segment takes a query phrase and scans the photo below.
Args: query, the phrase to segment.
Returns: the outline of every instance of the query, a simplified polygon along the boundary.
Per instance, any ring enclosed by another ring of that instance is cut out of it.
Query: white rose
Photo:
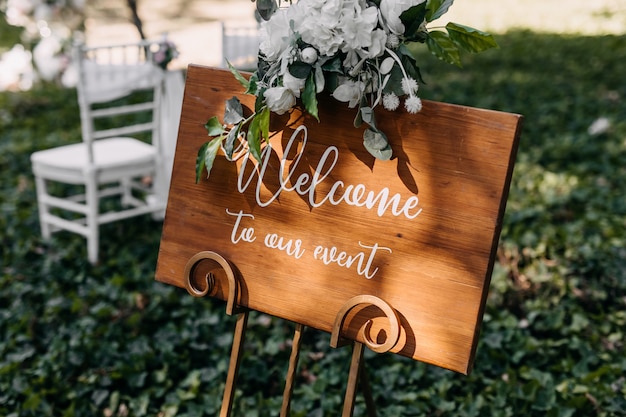
[[[281,115],[290,110],[296,103],[296,98],[293,93],[289,88],[285,87],[274,87],[267,89],[264,93],[265,102],[268,106],[271,111]]]
[[[380,11],[385,22],[391,33],[398,35],[404,34],[405,28],[400,19],[400,15],[405,11],[412,7],[425,2],[427,0],[381,0],[380,7]]]

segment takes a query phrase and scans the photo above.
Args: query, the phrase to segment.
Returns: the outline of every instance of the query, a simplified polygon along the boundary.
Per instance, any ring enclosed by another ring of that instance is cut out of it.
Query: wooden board
[[[355,110],[331,99],[320,100],[320,122],[295,112],[278,118],[273,114],[271,148],[266,162],[253,170],[255,159],[242,157],[233,163],[218,155],[210,177],[196,184],[194,166],[198,149],[208,138],[204,125],[211,116],[223,117],[225,101],[236,94],[246,106],[253,109],[254,97],[244,95],[242,86],[226,71],[191,65],[188,70],[170,193],[157,266],[156,280],[184,288],[183,276],[186,262],[200,251],[215,251],[235,266],[241,283],[240,305],[329,332],[341,307],[355,295],[373,295],[383,300],[397,311],[402,326],[400,340],[392,352],[466,374],[471,370],[490,279],[516,151],[521,116],[424,100],[422,111],[414,116],[403,111],[377,113],[378,127],[388,135],[396,157],[389,161],[375,160],[362,146],[362,129],[353,128]],[[359,327],[370,318],[378,338],[384,342],[388,326],[377,308],[356,309],[345,330],[349,337],[360,341]],[[219,289],[214,295],[225,300],[226,293]],[[198,267],[198,278],[207,273]]]

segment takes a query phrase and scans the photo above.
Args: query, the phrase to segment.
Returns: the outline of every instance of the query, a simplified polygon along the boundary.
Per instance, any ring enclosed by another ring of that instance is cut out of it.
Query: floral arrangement
[[[173,42],[167,38],[167,35],[163,35],[162,39],[158,42],[158,47],[153,53],[152,57],[155,63],[160,67],[165,70],[170,62],[174,59],[178,57],[179,52],[174,42]]]
[[[386,160],[392,158],[392,150],[385,134],[377,127],[374,110],[378,105],[392,112],[402,107],[409,113],[418,113],[422,106],[418,93],[419,84],[423,82],[414,54],[415,48],[425,44],[434,55],[447,62],[460,66],[460,50],[476,53],[498,46],[490,34],[464,25],[449,23],[441,28],[431,30],[426,26],[447,12],[454,0],[303,0],[295,1],[257,0],[257,11],[262,18],[258,68],[248,80],[229,64],[231,71],[248,93],[256,96],[254,114],[244,118],[241,102],[235,96],[226,102],[225,114],[222,123],[216,116],[209,119],[205,126],[211,139],[200,148],[196,164],[196,178],[197,182],[205,168],[208,175],[220,147],[229,160],[241,140],[255,158],[260,161],[262,141],[268,140],[270,113],[284,114],[298,104],[319,121],[317,94],[326,91],[336,99],[356,109],[355,127],[366,125],[363,135],[364,147],[376,158]]]

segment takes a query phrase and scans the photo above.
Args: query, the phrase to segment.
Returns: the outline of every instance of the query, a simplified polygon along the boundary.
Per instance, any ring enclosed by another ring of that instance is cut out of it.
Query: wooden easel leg
[[[301,339],[304,328],[304,325],[297,323],[292,344],[292,349],[290,357],[289,366],[286,377],[286,381],[283,396],[283,400],[280,415],[280,417],[288,417],[290,412],[290,402],[292,394],[300,352]]]
[[[222,406],[220,413],[220,417],[230,417],[232,408],[238,371],[241,360],[241,354],[245,338],[245,332],[247,325],[249,311],[245,311],[238,314],[236,324],[234,335],[228,372],[225,389],[223,397]]]
[[[366,404],[367,413],[368,417],[376,417],[376,411],[368,376],[363,363],[363,357],[364,345],[358,342],[354,342],[353,347],[353,351],[345,397],[342,417],[352,417],[353,415],[357,385],[360,381]]]
[[[356,394],[356,390],[359,378],[361,363],[363,356],[364,345],[358,342],[354,342],[353,347],[353,351],[350,368],[349,375],[344,402],[342,417],[352,417],[353,413]]]

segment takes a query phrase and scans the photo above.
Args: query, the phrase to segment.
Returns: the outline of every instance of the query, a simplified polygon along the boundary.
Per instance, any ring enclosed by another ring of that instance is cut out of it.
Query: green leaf
[[[211,117],[204,126],[205,127],[207,131],[209,136],[216,136],[221,135],[224,131],[223,125],[220,123],[219,119],[215,116]]]
[[[247,133],[247,140],[249,147],[250,151],[256,160],[260,163],[261,161],[261,151],[260,147],[262,130],[261,129],[261,118],[263,117],[258,114],[254,116]]]
[[[247,90],[250,88],[249,83],[249,81],[231,64],[227,59],[227,64],[230,71],[234,76],[237,81],[239,81],[242,86]]]
[[[258,76],[256,72],[254,72],[250,77],[248,81],[248,87],[245,92],[245,94],[256,95],[258,91]]]
[[[423,84],[425,84],[424,79],[423,81],[418,65],[417,67],[415,56],[413,50],[408,46],[418,44],[415,42],[410,43],[403,43],[398,47],[397,52],[401,59],[403,67],[409,76]]]
[[[226,101],[225,110],[224,121],[225,123],[234,125],[244,120],[243,112],[243,108],[240,101],[237,97],[233,96],[232,98]]]
[[[307,79],[312,69],[312,65],[299,61],[295,61],[297,62],[292,63],[288,68],[290,74],[295,77],[301,79]]]
[[[376,129],[369,128],[364,131],[363,138],[364,147],[368,150],[369,153],[378,159],[383,160],[387,160],[391,159],[392,155],[392,150],[384,133]]]
[[[206,143],[202,145],[198,152],[198,155],[196,163],[196,183],[198,183],[202,174],[202,170],[206,169],[207,173],[207,178],[209,178],[213,163],[219,149],[224,136],[219,136]]]
[[[444,31],[430,31],[426,42],[429,50],[440,59],[451,64],[461,67],[461,63],[459,50],[457,46]]]
[[[336,73],[341,74],[343,73],[343,69],[342,62],[341,58],[337,56],[333,59],[326,62],[322,65],[322,69],[326,72],[332,72]]]
[[[269,107],[265,106],[257,115],[259,130],[261,134],[261,137],[267,141],[269,140],[269,133],[270,117],[271,111],[270,113]]]
[[[305,87],[302,94],[302,98],[306,111],[314,117],[319,121],[318,109],[318,105],[316,94],[315,73],[311,72],[305,83]]]
[[[241,124],[237,124],[229,131],[226,137],[224,144],[224,149],[226,154],[228,158],[232,158],[232,156],[234,149],[234,144],[241,131]]]
[[[376,125],[375,116],[372,108],[368,106],[364,106],[366,107],[361,107],[360,110],[361,116],[363,121],[373,127]]]
[[[411,39],[417,36],[424,21],[427,11],[425,2],[418,5],[411,7],[403,12],[400,16],[401,21],[405,27],[405,31],[404,36],[409,39]]]
[[[446,26],[449,36],[455,43],[468,52],[477,53],[493,48],[498,48],[498,44],[496,43],[495,39],[491,34],[466,26],[450,22]]]
[[[453,4],[454,0],[428,0],[426,4],[427,12],[425,17],[427,22],[433,21],[437,19],[447,12],[450,6]]]

